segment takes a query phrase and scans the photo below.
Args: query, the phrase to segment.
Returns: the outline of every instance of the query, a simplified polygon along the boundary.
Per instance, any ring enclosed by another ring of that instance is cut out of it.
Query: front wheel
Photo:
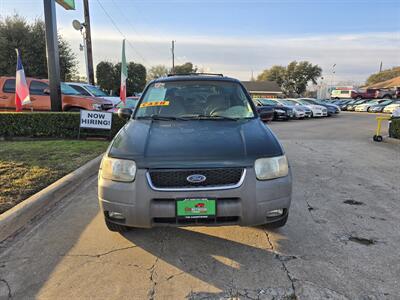
[[[105,219],[105,222],[107,229],[113,232],[117,232],[122,233],[127,231],[130,229],[126,226],[125,226],[110,222],[109,220]]]

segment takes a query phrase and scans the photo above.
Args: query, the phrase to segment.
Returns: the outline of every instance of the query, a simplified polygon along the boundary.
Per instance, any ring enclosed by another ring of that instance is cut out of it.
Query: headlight
[[[101,104],[94,103],[93,105],[92,103],[92,108],[95,110],[101,110],[102,109]]]
[[[285,113],[285,111],[280,109],[275,109],[275,112],[283,114]]]
[[[257,179],[261,180],[265,180],[283,177],[288,175],[288,164],[287,159],[285,155],[282,156],[269,158],[260,158],[255,161],[255,171]]]
[[[134,161],[130,160],[112,158],[104,156],[100,167],[101,171],[101,176],[105,179],[113,180],[115,181],[130,182],[135,179],[136,171],[136,164]]]

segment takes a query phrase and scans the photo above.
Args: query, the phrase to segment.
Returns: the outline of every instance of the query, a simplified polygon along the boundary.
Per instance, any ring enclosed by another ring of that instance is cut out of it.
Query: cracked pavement
[[[294,181],[293,200],[288,223],[284,228],[274,230],[240,227],[199,227],[139,229],[121,235],[107,231],[98,209],[95,177],[83,183],[67,198],[16,236],[0,245],[0,299],[52,298],[84,299],[88,298],[131,299],[400,299],[400,266],[399,262],[400,234],[400,145],[371,142],[376,116],[369,114],[344,113],[339,117],[320,120],[277,122],[270,125],[285,147],[293,169]]]

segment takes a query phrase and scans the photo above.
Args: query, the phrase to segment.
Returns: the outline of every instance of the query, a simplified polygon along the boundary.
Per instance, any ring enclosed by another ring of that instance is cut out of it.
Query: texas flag
[[[125,103],[126,99],[126,81],[128,76],[126,60],[125,51],[125,39],[123,40],[122,53],[121,74],[120,94],[120,98],[123,103]]]
[[[26,80],[19,49],[16,49],[17,55],[16,81],[15,93],[15,97],[16,111],[22,111],[22,105],[25,105],[31,103],[30,99],[29,90]]]

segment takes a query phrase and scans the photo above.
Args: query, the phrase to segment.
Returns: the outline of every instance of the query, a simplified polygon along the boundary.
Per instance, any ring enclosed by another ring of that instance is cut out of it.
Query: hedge
[[[397,119],[392,119],[390,129],[389,136],[393,137],[394,138],[400,139],[400,118],[395,118]]]
[[[80,116],[79,112],[24,112],[20,113],[12,112],[0,112],[0,137],[8,138],[17,137],[31,137],[54,138],[77,138],[78,136],[80,120]],[[112,138],[125,124],[127,121],[120,119],[117,115],[113,114],[111,134]],[[103,130],[83,129],[85,130],[81,130],[81,137],[92,136],[108,136],[110,132]]]

